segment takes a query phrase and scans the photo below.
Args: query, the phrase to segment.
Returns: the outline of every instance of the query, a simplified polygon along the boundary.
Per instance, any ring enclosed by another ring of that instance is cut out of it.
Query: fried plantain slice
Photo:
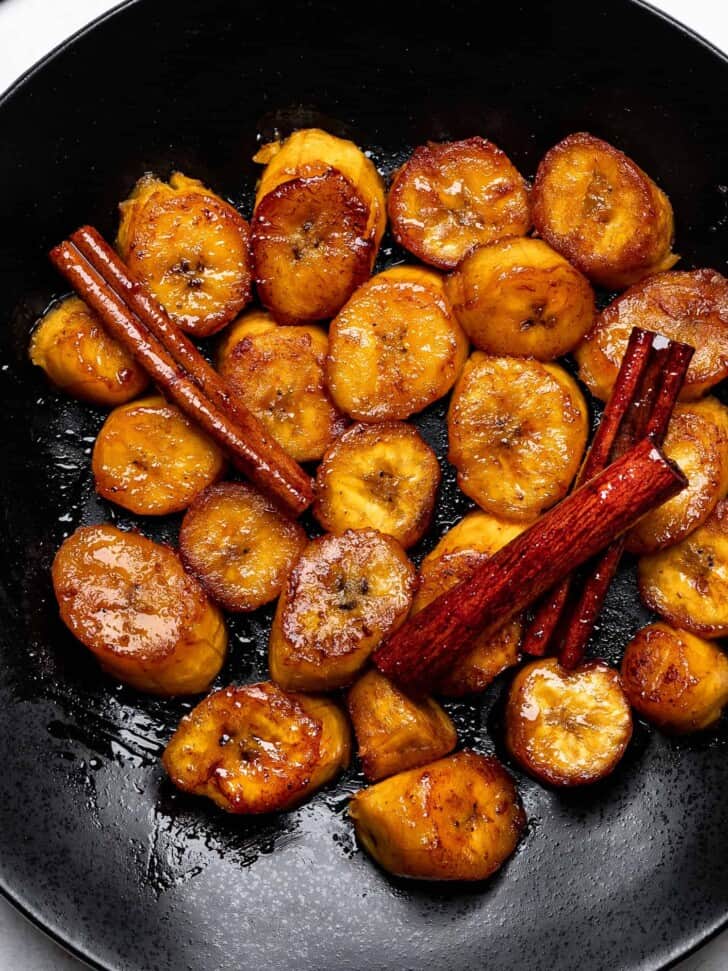
[[[623,288],[651,274],[670,269],[680,259],[672,251],[674,224],[672,207],[666,195],[630,158],[610,144],[587,133],[571,134],[548,151],[538,168],[532,192],[532,213],[534,225],[539,235],[593,281],[607,288]]]
[[[356,292],[333,321],[329,331],[329,353],[326,370],[328,386],[333,399],[343,412],[358,420],[371,422],[407,418],[446,394],[457,379],[467,356],[467,340],[454,315],[446,297],[442,278],[436,272],[413,266],[398,266],[375,276]]]
[[[357,793],[350,803],[349,810],[359,842],[381,867],[398,876],[434,880],[483,880],[497,871],[515,850],[526,823],[526,818],[512,778],[496,759],[466,750],[422,767],[400,773]]]
[[[281,594],[270,634],[269,665],[272,679],[285,688],[305,691],[332,690],[352,683],[378,645],[405,621],[410,605],[415,579],[414,569],[397,541],[372,530],[350,530],[340,536],[324,535],[309,543],[291,572]]]
[[[242,686],[233,686],[213,692],[182,719],[164,752],[162,762],[173,783],[183,791],[209,798],[222,809],[234,814],[256,814],[289,810],[328,782],[348,765],[350,753],[350,732],[345,716],[336,704],[325,698],[286,693],[270,681]]]
[[[52,578],[61,618],[76,638],[95,655],[103,670],[113,677],[142,691],[165,695],[190,694],[206,690],[222,666],[226,654],[227,634],[221,614],[208,600],[199,584],[186,574],[175,551],[132,532],[124,532],[108,524],[78,528],[60,547],[53,562]]]
[[[443,269],[453,269],[474,246],[510,236],[525,235],[531,224],[527,184],[504,152],[481,136],[459,141],[439,143],[431,142],[417,148],[409,160],[395,173],[388,196],[388,212],[393,233],[398,243],[424,262]]]

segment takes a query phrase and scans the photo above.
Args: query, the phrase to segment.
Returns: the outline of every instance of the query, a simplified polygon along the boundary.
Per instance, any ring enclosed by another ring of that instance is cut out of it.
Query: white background
[[[95,17],[116,5],[115,0],[0,0],[0,93],[23,72],[69,35]],[[0,971],[81,971],[83,965],[69,957],[21,917],[0,898]],[[728,51],[728,6],[724,0],[653,0],[653,4],[694,29],[723,50]],[[718,939],[679,966],[678,971],[725,971],[728,967],[728,931]],[[679,66],[666,65],[666,70],[676,70],[676,84],[679,84]],[[204,12],[204,2],[199,6]]]

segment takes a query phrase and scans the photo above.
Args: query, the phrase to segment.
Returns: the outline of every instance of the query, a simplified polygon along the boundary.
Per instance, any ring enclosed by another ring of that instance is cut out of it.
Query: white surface
[[[0,0],[0,92],[4,91],[17,77],[59,43],[90,20],[116,5],[116,0]],[[0,971],[81,971],[82,965],[66,955],[0,899]],[[728,51],[728,8],[723,0],[653,0],[653,4],[694,29],[722,49]],[[725,971],[728,966],[728,931],[681,965],[676,971]]]

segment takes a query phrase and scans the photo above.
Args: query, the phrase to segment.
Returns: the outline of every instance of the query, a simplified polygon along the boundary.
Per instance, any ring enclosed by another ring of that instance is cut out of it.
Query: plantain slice
[[[92,456],[92,466],[97,493],[105,498],[139,515],[164,515],[185,509],[198,494],[223,474],[225,461],[218,447],[174,406],[157,396],[137,400],[117,408],[108,416],[97,437]]]
[[[284,688],[305,691],[332,690],[352,683],[378,645],[404,622],[409,609],[415,580],[414,569],[397,541],[372,530],[350,530],[339,536],[326,535],[313,540],[304,551],[291,572],[280,597],[270,635],[269,665],[272,678]]]
[[[663,450],[680,468],[688,479],[688,486],[677,496],[648,513],[628,534],[626,548],[631,552],[640,554],[651,553],[679,542],[704,523],[728,491],[728,409],[715,398],[710,397],[698,402],[677,405],[671,418]]]
[[[325,330],[315,326],[278,326],[265,311],[254,310],[245,314],[227,330],[218,355],[218,368],[228,384],[257,416],[271,436],[298,462],[316,461],[321,459],[326,449],[343,431],[347,423],[330,399],[324,385],[324,366],[329,344]]]
[[[460,488],[486,511],[501,518],[530,521],[566,494],[580,463],[588,433],[588,411],[585,401],[574,380],[559,366],[526,359],[490,356],[476,351],[469,359],[455,388],[448,413],[449,459],[456,468]]]
[[[679,543],[667,549],[641,558],[638,567],[638,574],[640,594],[645,604],[674,626],[708,638],[728,636],[728,501],[724,500],[718,503],[706,522]]]
[[[465,140],[441,143],[430,142],[417,148],[409,160],[395,173],[388,196],[388,211],[393,233],[397,242],[423,261],[439,268],[453,269],[472,247],[509,236],[525,235],[531,224],[527,184],[506,155],[494,144],[480,137],[473,137]]]
[[[148,383],[147,375],[126,350],[106,333],[95,313],[78,297],[70,296],[55,305],[46,313],[33,333],[29,351],[32,362],[43,369],[52,383],[61,390],[75,398],[102,406],[115,406],[131,400],[144,390]]]
[[[654,276],[630,288],[606,307],[598,317],[593,328],[575,351],[580,377],[596,397],[607,401],[614,384],[633,326],[653,331],[670,339],[688,344],[695,349],[680,396],[681,400],[693,400],[702,396],[714,385],[728,376],[728,280],[714,270],[702,269],[689,272],[675,271]]]
[[[607,288],[623,288],[651,274],[669,269],[680,259],[672,251],[674,224],[672,207],[666,195],[630,158],[610,144],[587,133],[577,133],[567,137],[549,151],[539,165],[532,191],[533,222],[539,235],[593,281]]]
[[[210,603],[198,583],[185,572],[175,552],[136,533],[122,531],[108,524],[78,528],[59,548],[52,566],[53,585],[62,620],[76,638],[95,655],[103,670],[115,678],[142,691],[165,695],[197,693],[206,690],[222,666],[227,647],[227,634],[220,612]]]
[[[456,317],[473,344],[480,349],[495,354],[530,356],[545,361],[560,357],[573,349],[590,329],[594,320],[594,295],[588,280],[544,241],[530,238],[510,238],[471,250],[447,281],[446,289]]]
[[[356,292],[333,321],[329,331],[329,355],[327,361],[327,383],[334,401],[343,412],[358,420],[372,422],[406,418],[424,408],[448,392],[462,369],[467,353],[467,340],[455,318],[445,294],[442,278],[436,272],[413,266],[399,266],[376,275]]]
[[[251,299],[252,291],[249,227],[237,210],[196,180],[175,171],[167,184],[149,173],[140,179],[128,199],[120,205],[121,219],[117,239],[118,250],[132,272],[153,294],[182,329],[201,337],[217,332],[233,319]]]
[[[377,670],[369,670],[357,681],[348,693],[348,707],[359,748],[359,755],[367,779],[374,781],[414,767],[420,766],[446,755],[454,749],[457,743],[457,733],[453,722],[439,704],[432,699],[414,700],[403,693]]]
[[[350,803],[349,814],[353,820],[358,840],[379,865],[395,875],[420,879],[473,881],[485,879],[497,871],[515,850],[526,823],[526,818],[511,776],[496,759],[466,750],[422,767],[400,773],[357,793]]]
[[[325,698],[286,693],[270,681],[237,687],[233,686],[213,692],[182,719],[164,752],[162,762],[173,783],[183,791],[209,798],[222,809],[235,814],[257,814],[291,809],[328,782],[348,765],[350,752],[350,731],[344,715],[337,705]]]
[[[372,528],[392,536],[406,549],[413,545],[423,536],[430,524],[441,473],[436,455],[413,427],[399,422],[387,422],[374,425],[359,424],[352,427],[329,449],[319,467],[316,479],[316,499],[314,514],[325,530],[341,534],[347,529]]]
[[[479,511],[469,514],[442,537],[436,546],[422,561],[411,613],[417,613],[439,596],[470,576],[478,566],[518,535],[525,527],[521,524],[501,520]],[[518,662],[522,627],[521,618],[516,616],[495,632],[481,634],[475,637],[468,652],[458,660],[438,686],[438,693],[455,697],[482,691],[504,670]]]
[[[273,600],[278,596],[291,568],[307,543],[307,537],[302,527],[282,514],[272,502],[246,484],[227,482],[210,486],[195,499],[185,514],[180,531],[179,542],[182,559],[189,572],[196,577],[212,599],[230,612],[249,612]]]
[[[623,755],[632,735],[632,716],[617,672],[600,661],[590,661],[571,671],[562,668],[556,658],[547,658],[527,665],[516,675],[509,693],[506,710],[506,743],[513,756],[526,771],[539,780],[553,786],[566,787],[594,783],[612,772]]]
[[[662,623],[654,623],[640,630],[626,647],[621,667],[622,681],[628,700],[640,715],[667,732],[681,734],[702,730],[714,724],[720,717],[728,701],[728,657],[716,644]]]

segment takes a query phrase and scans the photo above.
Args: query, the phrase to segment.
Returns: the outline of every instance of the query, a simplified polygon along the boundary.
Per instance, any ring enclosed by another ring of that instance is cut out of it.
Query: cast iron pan
[[[572,795],[545,790],[516,771],[530,826],[517,854],[492,881],[466,888],[392,881],[357,850],[345,812],[348,796],[362,781],[354,772],[295,812],[279,817],[237,820],[172,790],[159,767],[158,754],[188,703],[147,698],[109,682],[61,626],[51,592],[48,569],[55,549],[75,525],[107,519],[131,526],[136,521],[94,497],[88,455],[103,414],[54,394],[25,358],[32,323],[62,287],[44,256],[51,246],[86,220],[113,234],[116,204],[146,169],[167,174],[173,166],[208,182],[250,213],[256,138],[315,123],[368,145],[387,174],[420,141],[484,134],[503,147],[529,176],[546,149],[569,132],[585,129],[616,143],[641,163],[673,198],[682,265],[725,267],[728,236],[728,142],[724,106],[728,64],[714,51],[644,7],[620,0],[488,4],[467,0],[426,13],[413,4],[319,0],[295,5],[214,0],[138,0],[79,36],[18,85],[0,105],[0,285],[2,423],[0,749],[0,885],[22,910],[89,963],[112,969],[285,969],[331,971],[375,969],[652,969],[663,967],[716,931],[727,918],[726,724],[710,736],[675,743],[639,724],[627,756],[612,779]],[[649,615],[637,605],[632,564],[626,564],[611,598],[595,650],[612,660]],[[232,651],[218,684],[264,677],[269,611],[231,623]],[[481,700],[452,706],[463,742],[500,755],[499,682]],[[468,508],[446,465],[442,402],[416,421],[442,458],[445,474],[436,523],[425,549]],[[136,522],[149,535],[175,541],[178,520]],[[403,257],[385,243],[383,266]]]

